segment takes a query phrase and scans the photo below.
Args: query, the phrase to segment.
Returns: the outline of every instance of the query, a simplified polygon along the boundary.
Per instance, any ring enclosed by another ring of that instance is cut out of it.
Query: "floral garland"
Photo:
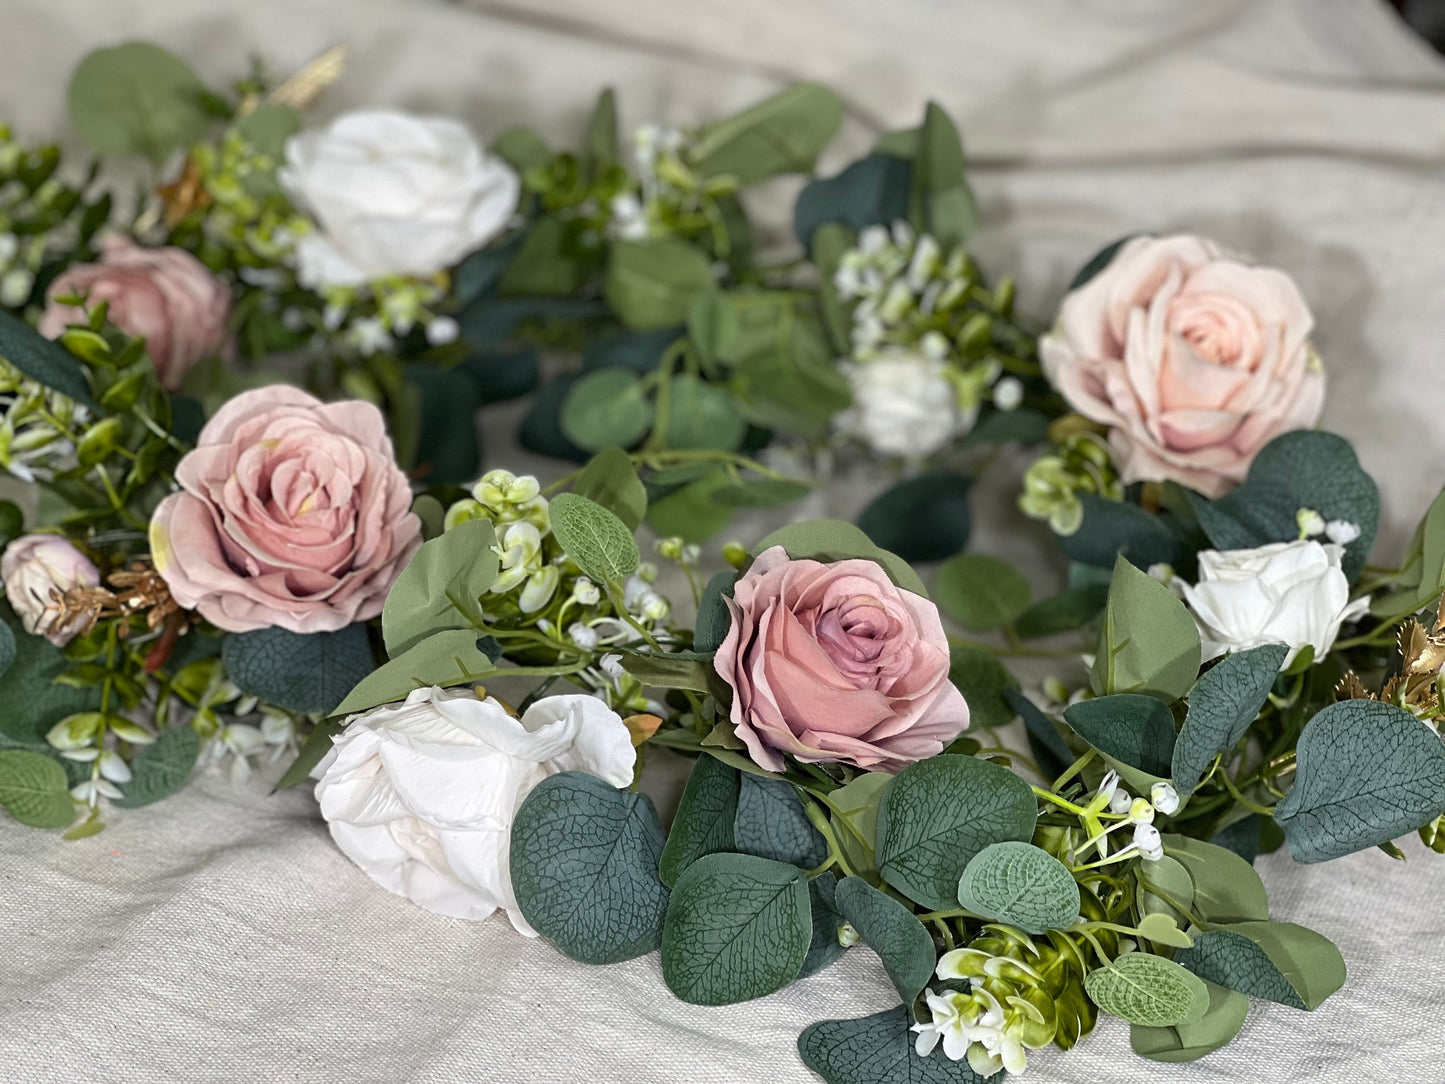
[[[105,808],[148,806],[180,788],[203,758],[244,776],[274,760],[281,788],[310,781],[336,844],[379,884],[438,913],[475,920],[505,909],[514,927],[592,965],[660,951],[664,982],[680,999],[708,1006],[766,996],[865,943],[901,1006],[863,1019],[816,1022],[798,1040],[803,1061],[829,1083],[975,1080],[1024,1071],[1030,1051],[1080,1042],[1104,1011],[1129,1021],[1134,1052],[1164,1062],[1197,1059],[1233,1039],[1256,998],[1311,1011],[1346,981],[1340,952],[1319,933],[1273,919],[1252,859],[1284,845],[1299,862],[1328,861],[1414,832],[1445,853],[1445,749],[1440,739],[1445,527],[1437,499],[1397,568],[1367,566],[1380,499],[1346,441],[1316,429],[1325,387],[1307,305],[1290,279],[1190,236],[1124,238],[1085,266],[1041,339],[1014,315],[1010,280],[991,288],[965,248],[976,222],[957,131],[938,107],[837,174],[804,185],[793,218],[806,258],[762,263],[739,192],[778,173],[810,173],[842,115],[834,95],[808,84],[691,131],[642,128],[625,164],[610,92],[598,100],[581,153],[554,153],[533,133],[512,129],[485,150],[455,121],[372,111],[306,130],[300,112],[341,70],[337,51],[278,84],[259,71],[220,95],[164,50],[138,43],[92,54],[74,75],[74,127],[103,156],[146,153],[160,169],[157,192],[121,219],[97,169],[72,186],[53,147],[25,149],[0,130],[0,458],[36,499],[0,505],[6,604],[0,628],[0,805],[18,822],[79,839],[103,830]],[[1008,562],[967,551],[967,486],[1000,443],[1043,445],[1023,479],[1019,509],[1048,524],[1070,566],[1068,588],[1043,600]],[[705,548],[738,509],[783,506],[810,491],[809,470],[836,452],[905,461],[912,472],[850,523],[805,520],[720,551],[727,568],[705,579]],[[531,394],[521,443],[580,465],[550,484],[498,468],[479,474],[474,411],[485,402]],[[690,756],[692,772],[669,829],[639,785],[648,757]],[[1017,663],[1084,663],[1073,686]],[[665,583],[689,593],[694,622],[681,621]],[[911,563],[939,560],[930,592]],[[542,384],[541,351],[563,371]],[[660,538],[644,561],[643,524]]]

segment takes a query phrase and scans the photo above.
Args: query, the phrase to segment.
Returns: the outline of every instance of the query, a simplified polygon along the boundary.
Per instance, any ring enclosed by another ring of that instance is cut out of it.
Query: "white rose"
[[[387,275],[427,275],[452,266],[502,232],[518,203],[520,178],[505,162],[486,153],[463,125],[448,119],[416,116],[394,111],[367,111],[345,114],[323,130],[299,133],[287,142],[280,180],[293,200],[316,216],[320,229],[298,241],[299,279],[307,286],[355,286]]]
[[[80,586],[95,587],[101,582],[98,568],[65,537],[51,534],[29,534],[11,541],[0,560],[0,577],[3,581],[6,596],[28,634],[44,636],[57,646],[63,646],[82,630],[87,621],[83,614],[62,625],[56,620],[60,615],[55,595]]]
[[[587,695],[560,695],[540,699],[516,720],[494,699],[479,700],[468,691],[427,688],[415,690],[404,703],[377,708],[353,718],[317,768],[316,796],[336,844],[377,883],[431,911],[477,921],[504,907],[517,931],[535,936],[518,908],[509,875],[509,841],[513,818],[528,793],[547,776],[566,770],[586,771],[620,787],[631,783],[637,756],[625,723],[600,700]]]
[[[1351,601],[1349,582],[1341,567],[1344,547],[1307,540],[1266,545],[1255,549],[1199,552],[1199,583],[1191,585],[1175,580],[1200,628],[1204,660],[1270,643],[1284,644],[1291,648],[1284,665],[1288,665],[1302,648],[1310,644],[1319,660],[1331,649],[1342,624],[1368,613],[1368,596]]]
[[[935,358],[894,350],[868,362],[846,363],[843,367],[852,389],[853,406],[839,414],[834,424],[841,432],[867,443],[877,454],[917,459],[941,450],[972,424],[972,412],[966,415],[960,408],[957,388],[947,379],[945,363]]]

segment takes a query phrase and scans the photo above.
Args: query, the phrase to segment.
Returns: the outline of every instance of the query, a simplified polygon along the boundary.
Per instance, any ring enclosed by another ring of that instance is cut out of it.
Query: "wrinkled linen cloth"
[[[986,226],[975,247],[986,268],[1019,276],[1023,310],[1047,316],[1077,265],[1128,231],[1194,229],[1294,274],[1313,308],[1331,385],[1324,425],[1351,438],[1384,492],[1378,559],[1393,562],[1445,476],[1445,391],[1438,334],[1445,303],[1445,66],[1373,0],[752,0],[547,0],[462,6],[365,0],[254,0],[202,5],[153,0],[0,0],[0,113],[29,137],[64,131],[64,80],[81,54],[97,45],[147,37],[177,50],[210,82],[242,73],[253,50],[285,73],[339,39],[355,48],[347,79],[324,98],[322,115],[361,105],[394,105],[458,115],[484,136],[527,122],[558,142],[575,139],[600,85],[618,87],[625,123],[689,121],[745,105],[799,77],[835,86],[849,103],[846,137],[824,168],[864,149],[879,131],[913,124],[930,96],[952,110],[964,130]],[[606,969],[583,966],[515,933],[502,916],[476,925],[434,916],[376,887],[332,846],[308,793],[238,790],[214,773],[156,808],[116,813],[104,834],[74,844],[0,820],[0,1079],[10,1084],[289,1081],[317,1082],[806,1084],[794,1040],[809,1022],[885,1010],[897,1002],[875,956],[858,947],[831,969],[759,1002],[719,1009],[685,1006],[666,992],[656,955]],[[1339,943],[1350,970],[1346,987],[1313,1015],[1258,1001],[1234,1044],[1194,1065],[1156,1065],[1129,1053],[1127,1027],[1109,1018],[1076,1051],[1031,1053],[1027,1078],[1040,1082],[1437,1082],[1445,1078],[1437,1037],[1445,1005],[1445,862],[1408,840],[1403,866],[1375,850],[1321,866],[1298,866],[1282,853],[1259,860],[1276,918],[1312,926]],[[1046,530],[1008,513],[1008,477],[984,485],[974,549],[1008,555],[1043,584],[1060,576]],[[890,479],[853,472],[798,512],[848,515]],[[511,453],[516,411],[485,416],[489,463],[557,475],[560,467]],[[758,202],[763,219],[784,226],[793,188],[781,181]],[[674,762],[649,783],[665,808],[675,799],[684,767]]]

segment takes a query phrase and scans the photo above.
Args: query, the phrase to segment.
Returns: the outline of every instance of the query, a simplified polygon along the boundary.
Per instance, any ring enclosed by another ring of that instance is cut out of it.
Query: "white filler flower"
[[[947,378],[945,362],[924,355],[894,350],[868,361],[843,365],[852,390],[853,405],[838,415],[835,423],[840,431],[865,443],[880,455],[919,459],[941,450],[972,424],[972,411],[967,417],[960,408],[957,387]]]
[[[1199,626],[1205,660],[1270,643],[1286,644],[1290,649],[1285,666],[1308,644],[1318,660],[1332,648],[1341,625],[1359,618],[1368,611],[1368,596],[1351,601],[1349,582],[1341,567],[1344,550],[1340,545],[1304,540],[1239,550],[1199,552],[1199,582],[1193,586],[1176,581]]]
[[[509,840],[513,817],[529,792],[547,776],[564,770],[584,770],[620,787],[631,783],[637,757],[626,724],[600,700],[586,695],[559,695],[538,700],[517,720],[496,699],[479,700],[468,691],[425,688],[412,692],[404,703],[377,708],[353,718],[319,766],[316,796],[337,846],[378,884],[436,913],[477,921],[504,907],[517,931],[536,936],[518,908],[509,875]]]
[[[393,275],[427,276],[452,266],[499,234],[506,226],[518,203],[521,181],[504,161],[486,153],[466,127],[452,120],[381,110],[346,113],[325,129],[303,132],[288,140],[280,179],[291,198],[317,218],[319,230],[298,240],[298,275],[306,287],[346,287]]]

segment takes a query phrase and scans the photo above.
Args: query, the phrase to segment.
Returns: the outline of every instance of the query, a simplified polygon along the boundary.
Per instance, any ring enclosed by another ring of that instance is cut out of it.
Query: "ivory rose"
[[[1268,544],[1259,548],[1225,551],[1204,550],[1198,554],[1199,576],[1197,585],[1175,581],[1199,626],[1205,662],[1226,653],[1274,643],[1287,645],[1286,667],[1305,646],[1313,646],[1315,659],[1321,659],[1331,650],[1342,624],[1364,617],[1370,607],[1368,595],[1351,601],[1349,582],[1341,566],[1345,550],[1338,544],[1306,540]]]
[[[227,632],[245,632],[276,625],[299,633],[329,631],[379,615],[390,587],[421,542],[420,521],[410,510],[412,498],[407,479],[396,464],[381,412],[361,400],[325,404],[296,388],[276,384],[240,394],[223,406],[202,430],[196,447],[182,459],[175,474],[182,491],[164,499],[153,516],[150,533],[153,558],[176,600]]]
[[[76,587],[100,585],[99,568],[66,538],[58,535],[37,533],[22,536],[8,543],[0,560],[0,576],[3,580],[6,597],[28,634],[44,636],[58,647],[64,647],[87,623],[83,613],[63,625],[58,622],[59,613],[54,595]]]
[[[336,844],[377,883],[431,911],[462,919],[482,919],[503,907],[517,931],[536,936],[518,908],[509,873],[509,842],[513,818],[530,791],[547,776],[566,770],[587,771],[620,788],[631,783],[637,756],[628,729],[619,716],[598,699],[587,695],[559,695],[539,699],[517,720],[496,699],[479,700],[468,691],[424,688],[413,691],[404,703],[377,708],[352,718],[317,768],[316,796]]]
[[[727,601],[733,622],[714,660],[718,674],[735,690],[730,716],[753,761],[772,771],[784,769],[783,753],[805,762],[841,761],[864,768],[895,771],[910,762],[936,755],[969,725],[969,710],[960,692],[950,683],[948,643],[936,607],[925,598],[894,586],[877,563],[859,558],[826,564],[814,560],[789,558],[780,546],[759,555]]]
[[[1222,254],[1213,242],[1193,235],[1162,237],[1139,237],[1126,241],[1104,269],[1064,299],[1055,328],[1039,342],[1044,372],[1078,413],[1110,427],[1109,440],[1124,482],[1173,480],[1215,498],[1242,481],[1257,451],[1282,432],[1313,426],[1323,405],[1324,373],[1308,341],[1313,319],[1292,279],[1278,270],[1251,266]]]
[[[416,116],[399,111],[379,110],[344,114],[325,129],[300,133],[287,141],[280,181],[294,200],[317,217],[320,229],[300,239],[297,254],[300,281],[309,287],[354,286],[389,275],[429,275],[448,268],[502,232],[516,209],[520,193],[520,178],[504,161],[485,152],[465,126],[446,118]]]
[[[90,307],[107,301],[109,321],[128,335],[145,338],[147,352],[156,367],[162,387],[174,392],[195,362],[222,351],[228,343],[227,326],[231,305],[229,291],[224,283],[190,253],[175,247],[144,248],[124,236],[112,235],[101,240],[101,259],[95,263],[73,265],[56,277],[47,290],[47,305],[37,326],[43,335],[56,339],[69,324],[85,322],[83,310],[58,303],[57,297],[82,294]]]

